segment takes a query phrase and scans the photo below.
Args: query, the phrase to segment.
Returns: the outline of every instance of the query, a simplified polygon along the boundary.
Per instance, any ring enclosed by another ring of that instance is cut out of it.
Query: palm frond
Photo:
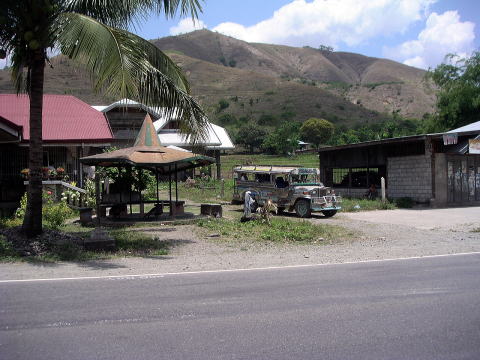
[[[189,94],[188,83],[181,70],[171,59],[149,42],[127,31],[108,26],[88,16],[75,13],[66,13],[62,15],[57,39],[62,53],[85,66],[92,76],[95,91],[100,92],[115,98],[130,98],[153,107],[166,107],[166,116],[181,115],[181,131],[185,134],[189,134],[193,143],[205,139],[207,120],[201,107]]]
[[[66,5],[66,12],[73,12],[89,16],[105,24],[115,27],[120,27],[125,28],[130,25],[134,24],[148,16],[153,12],[159,14],[163,13],[168,18],[173,18],[178,12],[182,16],[190,15],[194,19],[198,17],[198,13],[202,11],[200,0],[69,0]]]

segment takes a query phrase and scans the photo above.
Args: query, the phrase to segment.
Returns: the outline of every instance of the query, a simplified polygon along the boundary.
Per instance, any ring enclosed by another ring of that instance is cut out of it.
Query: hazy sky
[[[423,68],[433,67],[440,63],[447,53],[456,53],[464,56],[480,48],[480,0],[292,0],[204,0],[203,11],[195,25],[190,19],[175,19],[167,21],[161,17],[152,17],[136,32],[146,38],[150,39],[192,31],[196,28],[207,28],[245,41],[281,44],[301,47],[307,45],[317,48],[320,44],[333,46],[335,50],[355,52],[371,56],[388,58],[410,65]]]

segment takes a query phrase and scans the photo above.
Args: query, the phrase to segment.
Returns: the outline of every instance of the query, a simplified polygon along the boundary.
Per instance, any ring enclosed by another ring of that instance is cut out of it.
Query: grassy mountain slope
[[[351,53],[325,51],[306,47],[302,48],[265,44],[249,43],[206,30],[202,30],[182,35],[153,40],[157,46],[168,53],[184,70],[189,78],[194,96],[201,102],[212,120],[233,129],[250,119],[271,128],[286,120],[304,121],[310,117],[323,117],[339,125],[352,125],[378,121],[395,111],[407,117],[421,117],[424,113],[433,111],[434,95],[428,92],[423,83],[424,71],[391,61]],[[88,75],[62,55],[52,59],[52,67],[46,67],[45,93],[72,94],[92,105],[107,104],[119,99],[107,99],[93,93]],[[0,71],[0,92],[13,92],[9,71]]]
[[[392,61],[344,52],[323,51],[309,47],[299,48],[277,45],[249,43],[206,30],[200,30],[183,35],[158,39],[153,41],[159,48],[222,66],[244,69],[288,81],[313,84],[349,101],[379,112],[391,113],[395,111],[407,117],[421,117],[424,113],[433,111],[434,95],[424,84],[424,71]]]
[[[262,115],[270,115],[278,119],[292,119],[303,121],[311,117],[326,117],[339,124],[351,125],[360,122],[378,121],[382,116],[377,113],[354,104],[323,89],[313,86],[283,80],[251,71],[219,65],[177,54],[169,54],[186,72],[192,85],[193,93],[214,120],[226,113],[231,114],[238,118],[245,117],[258,120]],[[220,110],[219,103],[222,99],[229,103],[227,108]]]

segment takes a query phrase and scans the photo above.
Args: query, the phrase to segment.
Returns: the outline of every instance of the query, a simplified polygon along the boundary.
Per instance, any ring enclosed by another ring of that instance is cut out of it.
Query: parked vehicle
[[[298,216],[302,217],[310,217],[312,211],[322,212],[324,216],[329,217],[333,216],[342,208],[338,205],[341,201],[341,197],[335,194],[334,190],[323,185],[319,180],[319,170],[315,168],[307,168],[288,166],[243,165],[245,166],[237,166],[233,169],[234,187],[233,202],[243,202],[245,191],[251,191],[260,207],[270,198],[277,206],[279,211],[295,211]]]

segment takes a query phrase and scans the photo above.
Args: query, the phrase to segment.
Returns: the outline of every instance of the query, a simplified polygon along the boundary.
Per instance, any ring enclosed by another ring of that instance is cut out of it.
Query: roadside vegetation
[[[204,235],[224,241],[257,241],[283,243],[302,243],[306,244],[321,243],[332,243],[353,238],[355,234],[340,226],[323,224],[317,225],[305,220],[291,220],[283,218],[275,217],[270,220],[270,225],[260,220],[254,220],[242,223],[235,219],[206,219],[198,222],[198,226],[203,230]]]
[[[397,205],[393,202],[389,201],[388,200],[384,202],[380,199],[371,200],[367,199],[363,199],[347,198],[343,197],[343,201],[341,205],[342,207],[342,212],[358,212],[362,211],[383,210],[389,210],[396,209]]]
[[[32,239],[27,238],[19,235],[18,229],[21,224],[22,219],[0,219],[0,262],[12,262],[16,261],[39,262],[77,261],[102,260],[118,257],[143,256],[160,256],[168,254],[170,246],[169,242],[163,241],[156,237],[143,232],[139,226],[131,226],[104,228],[108,235],[114,239],[116,245],[114,249],[108,251],[102,250],[86,250],[83,246],[83,240],[89,238],[94,230],[93,226],[87,227],[74,223],[67,224],[55,230],[45,227],[44,233]],[[141,224],[147,226],[152,224]]]

